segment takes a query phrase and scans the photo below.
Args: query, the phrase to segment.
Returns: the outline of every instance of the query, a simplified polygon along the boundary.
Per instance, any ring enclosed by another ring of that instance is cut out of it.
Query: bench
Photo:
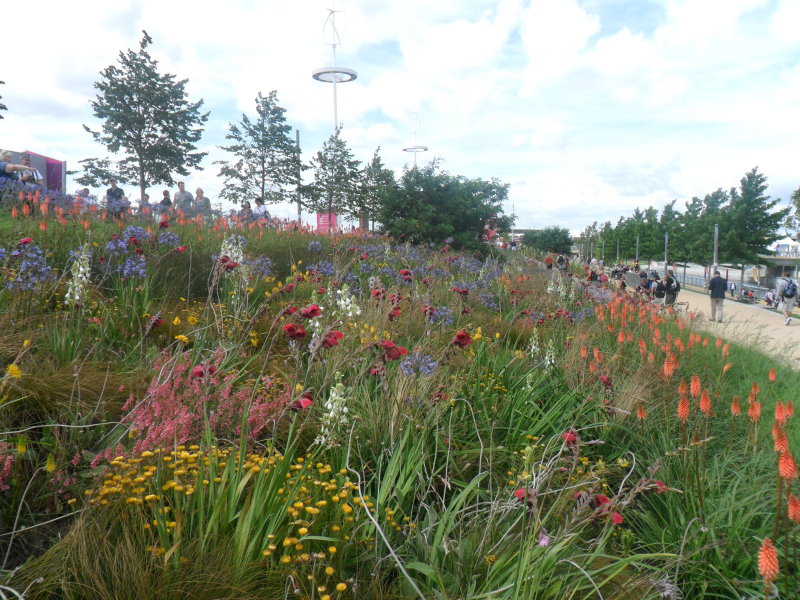
[[[735,301],[748,304],[756,304],[757,302],[757,298],[755,297],[750,297],[737,295],[734,298]]]

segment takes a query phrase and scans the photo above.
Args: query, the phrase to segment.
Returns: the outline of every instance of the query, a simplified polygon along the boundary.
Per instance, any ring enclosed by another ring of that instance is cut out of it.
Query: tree
[[[333,213],[351,217],[358,218],[360,212],[352,210],[354,203],[353,199],[359,191],[360,176],[359,171],[359,161],[355,160],[351,151],[340,135],[342,127],[338,127],[335,132],[324,144],[311,163],[314,170],[314,181],[307,191],[307,204],[308,208],[319,213],[327,213],[329,217]]]
[[[0,111],[4,111],[8,109],[7,108],[1,101],[0,103]],[[0,85],[2,85],[6,82],[3,81],[0,81]],[[0,114],[0,119],[2,119],[4,118],[2,114]],[[0,96],[0,101],[2,98],[2,96]]]
[[[760,173],[756,167],[741,179],[739,189],[733,188],[730,192],[730,204],[724,212],[721,228],[720,255],[723,260],[744,264],[763,264],[767,261],[760,256],[769,254],[768,246],[781,237],[778,231],[789,212],[790,208],[774,211],[779,200],[772,200],[764,193],[767,189],[766,176]]]
[[[353,210],[357,212],[363,218],[362,229],[367,225],[366,221],[372,219],[374,228],[374,220],[389,193],[390,195],[396,186],[395,176],[393,171],[385,167],[379,155],[380,146],[374,152],[371,160],[365,166],[361,173],[360,193],[354,196]]]
[[[489,181],[456,176],[440,170],[435,160],[426,166],[406,168],[394,192],[388,195],[379,212],[378,219],[387,234],[399,240],[414,243],[428,242],[441,244],[445,240],[452,238],[450,245],[457,249],[481,249],[486,247],[482,239],[486,224],[492,220],[497,231],[508,231],[512,223],[512,218],[503,214],[502,204],[507,198],[508,186],[495,179]]]
[[[172,172],[185,176],[189,174],[189,168],[197,168],[206,153],[194,151],[203,131],[202,126],[208,118],[208,113],[201,114],[199,110],[204,101],[189,103],[185,89],[187,80],[178,81],[174,75],[158,73],[157,62],[146,52],[153,39],[144,31],[138,52],[131,50],[119,53],[118,66],[112,65],[100,72],[101,78],[93,85],[100,92],[91,103],[94,116],[103,121],[101,131],[94,131],[84,125],[85,129],[112,154],[125,156],[113,166],[104,159],[86,159],[80,162],[84,164],[84,175],[76,180],[83,185],[99,186],[114,173],[122,183],[138,183],[142,197],[148,185],[160,183],[173,184]]]
[[[796,239],[800,238],[797,234],[800,229],[800,186],[798,189],[793,192],[791,196],[791,200],[794,211],[793,213],[787,216],[786,223],[787,227],[794,230],[797,237]]]
[[[260,198],[268,203],[287,202],[287,184],[299,185],[297,172],[298,150],[290,135],[292,128],[286,122],[284,109],[278,105],[277,92],[273,90],[266,98],[259,92],[256,100],[256,117],[253,121],[244,113],[239,124],[230,124],[226,139],[233,141],[232,145],[219,147],[235,156],[235,161],[216,161],[221,167],[219,174],[225,181],[220,195],[235,203],[246,200],[253,201]]]
[[[537,230],[525,232],[522,237],[522,242],[525,246],[541,252],[551,252],[561,254],[569,254],[572,246],[572,240],[568,229],[555,226],[551,226],[541,230]]]

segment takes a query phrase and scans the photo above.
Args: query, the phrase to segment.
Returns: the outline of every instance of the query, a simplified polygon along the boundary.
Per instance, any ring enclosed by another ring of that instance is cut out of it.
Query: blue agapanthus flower
[[[16,267],[16,276],[6,283],[7,289],[23,291],[33,291],[41,284],[50,281],[54,275],[52,269],[47,263],[42,249],[32,242],[17,249],[12,254],[16,264],[10,266]]]
[[[445,306],[435,307],[429,317],[430,321],[435,324],[444,326],[448,326],[452,324],[454,319],[452,311]]]
[[[128,258],[122,266],[121,273],[124,278],[144,278],[146,275],[146,261],[144,255],[135,255]]]
[[[140,227],[131,225],[124,229],[121,236],[123,240],[127,241],[134,238],[140,242],[146,240],[150,237],[146,230]]]
[[[258,277],[267,277],[271,276],[273,263],[269,257],[262,256],[247,262],[248,266],[252,269],[253,274]]]
[[[404,375],[409,376],[417,374],[427,376],[429,376],[433,374],[437,366],[436,361],[429,355],[424,355],[416,352],[401,363],[400,368]]]
[[[170,231],[159,233],[158,240],[159,243],[170,248],[176,247],[180,244],[180,240],[179,236],[175,233]]]
[[[333,265],[328,261],[321,261],[315,265],[311,265],[307,268],[311,271],[315,271],[323,275],[331,276],[335,273],[335,269]]]

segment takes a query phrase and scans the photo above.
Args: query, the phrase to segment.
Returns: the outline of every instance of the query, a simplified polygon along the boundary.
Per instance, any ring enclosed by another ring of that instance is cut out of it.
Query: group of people
[[[667,269],[665,278],[662,280],[657,270],[648,272],[644,270],[639,271],[639,283],[634,292],[649,298],[656,304],[660,304],[666,306],[672,306],[677,302],[677,297],[681,290],[680,282],[676,278],[672,269]]]
[[[212,216],[212,208],[210,198],[206,197],[202,188],[197,188],[195,195],[185,190],[185,183],[181,180],[178,184],[178,189],[173,198],[169,189],[163,191],[161,201],[155,204],[150,202],[149,194],[145,193],[139,201],[138,210],[140,214],[166,213],[173,208],[188,216],[201,215]],[[105,192],[106,209],[117,216],[130,212],[132,207],[122,188],[118,187],[118,180],[112,177],[109,181],[110,186]],[[80,195],[85,191],[88,197],[88,189],[80,191]]]
[[[6,150],[0,150],[0,180],[4,180],[19,181],[30,186],[41,186],[45,183],[42,174],[35,168],[31,165],[31,155],[28,153],[23,153],[20,157],[20,163],[13,163],[13,153]]]
[[[229,217],[235,219],[241,222],[251,222],[263,219],[270,219],[270,215],[263,200],[259,198],[255,200],[255,207],[252,207],[250,202],[246,200],[242,202],[242,206],[237,212],[235,209],[231,209]]]

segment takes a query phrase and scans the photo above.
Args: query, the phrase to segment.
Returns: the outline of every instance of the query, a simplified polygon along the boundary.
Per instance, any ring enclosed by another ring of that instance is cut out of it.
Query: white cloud
[[[800,44],[800,30],[797,25],[800,24],[800,1],[796,0],[782,0],[770,19],[770,31],[771,35],[789,44],[795,45]]]
[[[797,0],[668,0],[645,27],[629,12],[615,11],[615,3],[568,0],[363,0],[334,3],[339,34],[338,63],[359,70],[357,81],[339,86],[339,119],[345,124],[344,135],[359,160],[366,161],[379,145],[385,162],[397,171],[414,159],[401,149],[413,143],[414,114],[418,114],[417,143],[431,147],[417,158],[424,163],[437,156],[448,171],[472,177],[496,177],[511,183],[510,196],[522,226],[559,224],[578,230],[591,221],[614,220],[637,206],[658,205],[677,197],[679,207],[689,198],[736,185],[745,172],[757,164],[776,186],[770,194],[785,197],[800,184],[796,168],[796,142],[800,137],[800,67],[796,53],[800,4]],[[101,153],[80,125],[94,123],[89,104],[98,72],[116,60],[118,51],[137,47],[143,28],[155,38],[151,51],[165,71],[189,79],[190,98],[204,98],[211,115],[202,144],[210,153],[205,169],[186,179],[191,188],[201,186],[214,199],[222,188],[214,165],[230,121],[253,111],[255,94],[276,89],[290,124],[300,129],[305,158],[310,158],[332,132],[332,86],[312,80],[311,71],[332,61],[323,24],[333,0],[296,2],[231,1],[223,6],[209,2],[130,0],[112,3],[90,0],[75,4],[43,0],[34,43],[28,28],[5,27],[3,43],[13,56],[4,62],[0,93],[10,110],[0,124],[1,145],[65,157],[73,168],[79,159]],[[26,9],[15,3],[5,14],[8,23],[24,21]],[[273,211],[294,214],[291,205]]]

